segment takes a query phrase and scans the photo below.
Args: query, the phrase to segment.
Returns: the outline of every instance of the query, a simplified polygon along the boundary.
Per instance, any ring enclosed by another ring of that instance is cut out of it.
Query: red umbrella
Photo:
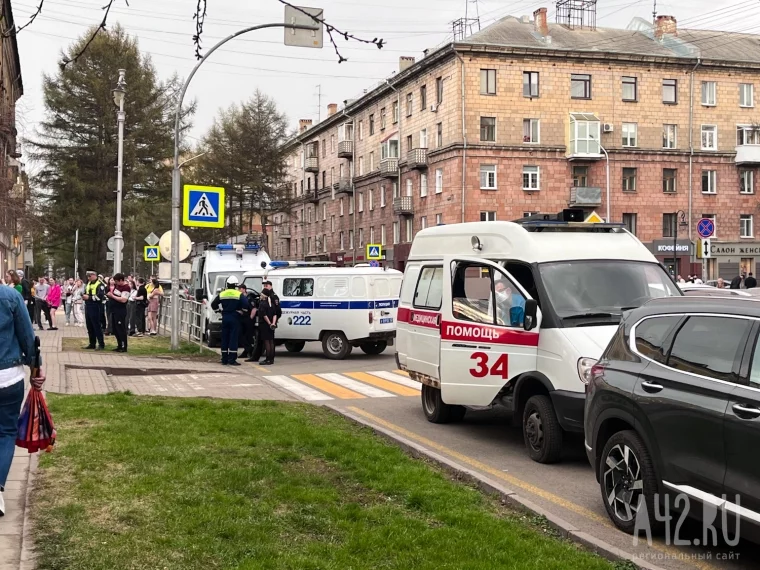
[[[16,445],[26,449],[31,453],[44,449],[48,452],[52,451],[55,442],[56,431],[42,391],[32,387],[30,390],[18,420],[18,432]],[[31,377],[34,378],[39,376],[41,370],[40,341],[36,337],[35,342],[35,353],[31,367]]]

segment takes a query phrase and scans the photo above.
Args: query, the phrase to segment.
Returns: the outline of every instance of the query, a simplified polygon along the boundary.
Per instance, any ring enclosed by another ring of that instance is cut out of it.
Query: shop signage
[[[719,243],[711,242],[710,251],[711,256],[760,256],[760,243]]]
[[[652,245],[652,249],[655,255],[672,255],[673,253],[674,245],[673,240],[655,240]],[[690,255],[693,251],[693,244],[688,240],[678,240],[676,247],[676,253],[682,255]]]

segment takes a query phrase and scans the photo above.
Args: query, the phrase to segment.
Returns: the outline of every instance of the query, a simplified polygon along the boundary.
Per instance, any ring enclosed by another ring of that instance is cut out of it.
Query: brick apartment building
[[[274,215],[270,248],[274,256],[293,259],[330,259],[344,265],[363,260],[366,243],[383,243],[387,265],[402,269],[415,233],[430,225],[482,220],[513,220],[535,212],[555,213],[572,205],[624,224],[664,263],[673,265],[674,230],[678,230],[676,262],[678,273],[702,272],[702,261],[695,259],[696,223],[705,216],[714,219],[713,258],[704,262],[707,276],[732,278],[742,270],[755,272],[760,259],[760,232],[753,224],[759,212],[754,177],[760,162],[760,114],[755,111],[754,85],[760,83],[760,36],[678,28],[674,17],[658,16],[655,25],[636,17],[625,30],[547,23],[545,7],[528,17],[507,17],[469,37],[426,54],[420,61],[402,57],[398,73],[357,100],[328,106],[328,117],[317,125],[302,119],[298,136],[289,143],[290,188],[299,201],[290,214]]]

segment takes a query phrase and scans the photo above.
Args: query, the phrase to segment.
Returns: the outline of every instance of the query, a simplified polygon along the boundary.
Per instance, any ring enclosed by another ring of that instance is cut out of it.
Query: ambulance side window
[[[525,298],[506,275],[488,266],[468,263],[458,263],[455,268],[452,285],[452,312],[454,317],[459,320],[510,327],[523,327]]]
[[[405,271],[403,281],[397,280],[401,283],[400,301],[404,304],[411,304],[413,301],[413,297],[415,292],[418,279],[421,268],[417,265],[412,266],[408,265]]]
[[[314,280],[310,278],[285,278],[283,285],[283,296],[288,297],[309,297],[313,296],[314,284]]]
[[[427,266],[422,268],[416,289],[413,304],[414,308],[419,308],[436,310],[440,310],[442,302],[443,278],[443,268],[440,266]]]

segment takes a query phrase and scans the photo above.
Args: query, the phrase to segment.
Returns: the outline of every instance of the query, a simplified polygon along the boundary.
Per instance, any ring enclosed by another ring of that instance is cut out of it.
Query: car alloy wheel
[[[608,503],[617,517],[624,522],[630,522],[636,517],[643,491],[642,469],[638,458],[632,449],[627,444],[618,444],[611,448],[603,463],[603,480],[604,490]]]

